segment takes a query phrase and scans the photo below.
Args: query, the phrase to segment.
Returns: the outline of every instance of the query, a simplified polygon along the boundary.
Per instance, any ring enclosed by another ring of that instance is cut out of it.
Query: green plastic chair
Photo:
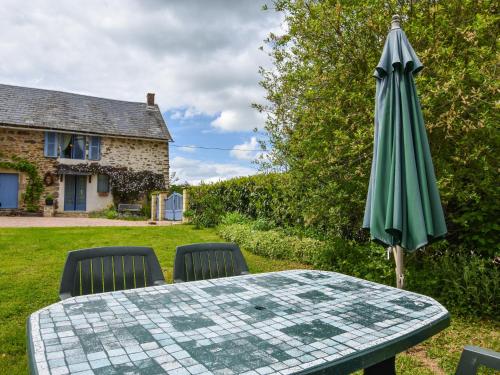
[[[233,243],[198,243],[177,247],[174,265],[174,283],[184,282],[234,276],[249,274],[248,267],[239,247]]]
[[[463,351],[456,371],[456,375],[475,375],[477,372],[479,366],[485,366],[492,369],[500,370],[500,353],[491,350],[478,347],[474,346],[466,346]]]
[[[77,250],[68,252],[61,280],[59,296],[63,300],[75,296],[137,288],[165,284],[165,280],[158,260],[152,248],[144,247],[102,247]]]

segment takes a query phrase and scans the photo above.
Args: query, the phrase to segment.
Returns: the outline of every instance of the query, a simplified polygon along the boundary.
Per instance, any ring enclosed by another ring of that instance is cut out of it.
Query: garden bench
[[[142,209],[142,205],[138,204],[119,204],[118,207],[118,211],[121,212],[127,212],[140,213]]]

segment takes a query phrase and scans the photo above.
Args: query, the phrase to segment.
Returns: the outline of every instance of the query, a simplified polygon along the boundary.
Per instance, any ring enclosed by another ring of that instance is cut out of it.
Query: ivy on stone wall
[[[26,204],[26,210],[32,212],[38,211],[39,207],[39,200],[43,190],[42,180],[35,165],[27,160],[16,156],[7,157],[0,153],[0,168],[13,169],[21,172],[25,172],[28,176],[28,181],[24,195],[24,201]]]
[[[113,196],[116,202],[122,203],[135,200],[147,193],[154,190],[164,190],[166,184],[165,177],[161,174],[145,170],[139,171],[133,171],[127,168],[100,165],[96,163],[87,164],[83,164],[70,165],[62,164],[58,165],[58,174],[64,174],[79,173],[91,175],[98,175],[100,174],[109,176]]]

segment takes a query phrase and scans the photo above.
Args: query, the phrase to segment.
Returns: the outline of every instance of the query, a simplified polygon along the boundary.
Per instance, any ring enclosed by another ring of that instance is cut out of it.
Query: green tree
[[[282,35],[270,34],[266,44],[275,66],[270,70],[261,69],[262,85],[266,90],[268,104],[255,104],[257,109],[267,114],[266,128],[271,146],[271,160],[262,167],[289,170],[293,190],[302,198],[298,203],[305,226],[312,226],[334,236],[364,240],[366,235],[360,229],[371,164],[375,84],[372,74],[380,56],[390,24],[392,14],[401,14],[403,21],[402,26],[425,67],[416,81],[428,132],[436,173],[449,228],[448,240],[453,243],[465,243],[469,249],[480,249],[494,256],[500,227],[500,190],[498,152],[500,141],[498,107],[499,98],[497,37],[499,30],[498,2],[485,0],[412,1],[360,0],[340,1],[276,0],[272,9],[283,14],[286,30]]]

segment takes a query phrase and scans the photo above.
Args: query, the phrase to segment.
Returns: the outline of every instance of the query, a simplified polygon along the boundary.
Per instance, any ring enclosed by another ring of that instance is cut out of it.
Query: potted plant
[[[48,206],[52,206],[54,203],[54,199],[52,195],[50,194],[48,194],[45,198],[45,204]]]

